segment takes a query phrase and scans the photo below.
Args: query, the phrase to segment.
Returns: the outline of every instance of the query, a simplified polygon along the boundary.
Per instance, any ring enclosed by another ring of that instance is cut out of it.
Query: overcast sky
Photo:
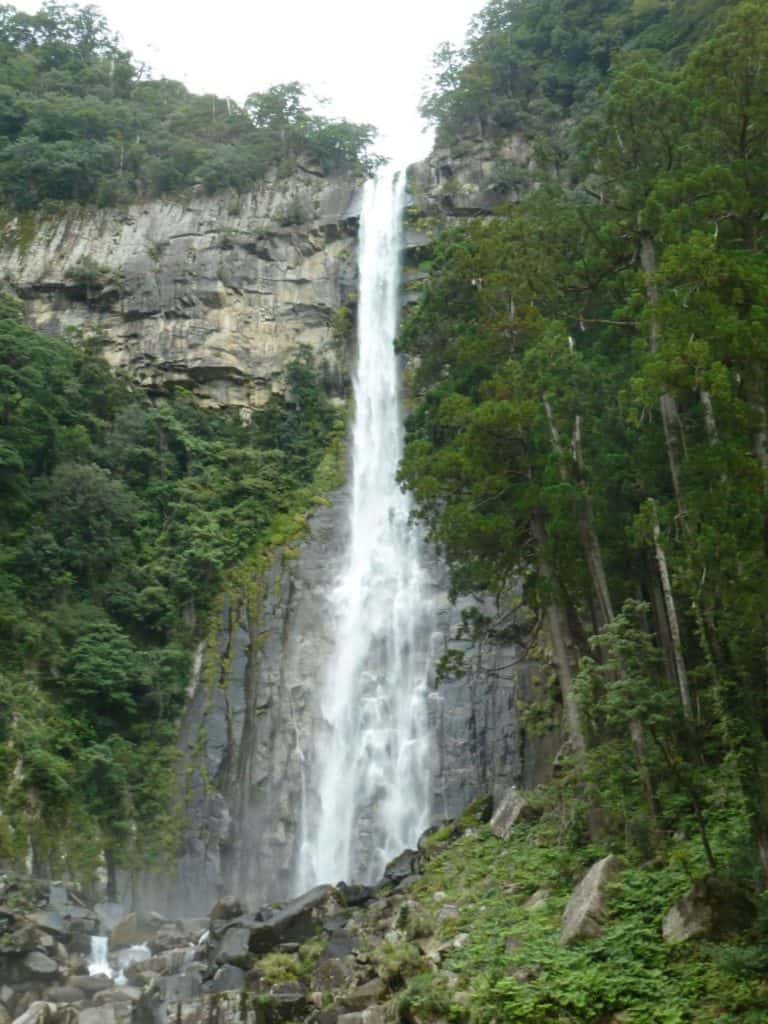
[[[266,0],[207,0],[199,4],[185,0],[104,0],[96,4],[135,55],[152,66],[154,74],[182,80],[192,91],[213,92],[241,101],[250,93],[277,83],[299,79],[317,94],[331,100],[330,114],[375,124],[385,136],[378,148],[398,158],[417,159],[426,153],[429,142],[422,136],[416,108],[435,48],[444,40],[461,43],[471,16],[484,6],[484,0]],[[31,12],[39,8],[39,0],[15,0],[15,6]]]

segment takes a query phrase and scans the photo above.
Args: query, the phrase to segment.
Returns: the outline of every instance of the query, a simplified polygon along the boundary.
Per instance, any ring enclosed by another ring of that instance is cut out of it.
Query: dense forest
[[[407,943],[397,951],[395,1013],[402,1024],[760,1023],[768,1014],[768,100],[768,10],[757,0],[491,0],[477,17],[463,48],[441,48],[423,110],[436,126],[439,145],[465,154],[521,133],[536,147],[530,168],[497,167],[501,178],[513,174],[523,198],[484,217],[436,223],[421,263],[420,290],[400,329],[410,406],[401,476],[431,537],[449,562],[453,595],[494,595],[497,614],[466,616],[463,638],[477,645],[515,640],[524,660],[543,666],[536,700],[518,709],[524,735],[559,728],[565,738],[550,784],[528,797],[535,814],[503,845],[474,814],[432,833],[421,852],[428,865],[401,916],[410,942],[432,913],[442,939],[463,935],[436,971]],[[215,620],[217,593],[236,567],[258,569],[270,543],[295,535],[316,493],[334,480],[345,415],[333,408],[307,352],[291,363],[287,398],[275,398],[249,421],[200,409],[184,391],[153,399],[109,371],[96,339],[47,338],[25,327],[19,303],[3,296],[0,315],[0,861],[92,878],[103,861],[110,870],[174,857],[181,823],[173,796],[173,742],[195,643]],[[251,97],[244,106],[146,78],[94,10],[47,5],[35,16],[0,7],[0,203],[9,211],[69,200],[106,204],[187,188],[239,188],[305,161],[322,169],[370,170],[370,128],[318,118],[295,82]],[[739,934],[674,948],[661,942],[661,917],[694,880],[707,877],[748,898],[755,915]],[[559,945],[560,914],[576,881],[596,858],[619,853],[625,865],[602,936],[572,948]],[[464,670],[455,650],[442,663],[443,686]]]
[[[36,873],[67,872],[88,881],[104,855],[114,885],[114,869],[172,856],[182,820],[175,794],[174,736],[196,645],[207,632],[224,577],[249,563],[253,569],[269,543],[299,533],[317,490],[332,480],[344,417],[330,404],[309,351],[299,354],[287,370],[287,398],[274,398],[246,424],[234,414],[204,410],[183,390],[152,398],[109,371],[96,337],[50,338],[26,328],[21,303],[0,294],[0,793],[0,861],[19,865],[30,855]],[[301,85],[293,81],[250,96],[242,107],[228,99],[190,94],[178,81],[154,80],[121,46],[96,8],[47,3],[35,15],[0,5],[0,218],[44,206],[51,215],[66,203],[117,204],[170,192],[252,187],[270,173],[285,175],[302,162],[315,174],[343,170],[364,176],[377,162],[368,152],[374,129],[313,114]]]
[[[344,419],[325,396],[310,354],[299,354],[287,370],[290,401],[276,396],[245,425],[237,415],[203,410],[184,392],[156,401],[112,374],[94,342],[46,338],[23,325],[19,304],[5,297],[0,305],[0,793],[0,862],[22,863],[31,848],[36,873],[68,871],[87,881],[105,851],[108,867],[125,867],[172,855],[180,821],[174,791],[175,725],[191,672],[191,650],[204,632],[226,573],[237,567],[258,570],[261,551],[299,534],[317,487],[327,487],[336,471],[333,454],[323,457],[340,440]]]
[[[300,162],[320,173],[344,169],[366,174],[376,162],[367,151],[375,133],[372,127],[313,114],[302,85],[292,81],[249,96],[242,106],[228,98],[192,94],[179,82],[151,77],[121,46],[96,8],[45,2],[36,14],[25,14],[8,5],[0,5],[0,204],[24,211],[54,201],[76,201],[109,205],[197,186],[209,192],[226,188],[247,189],[271,171],[286,174]]]
[[[766,925],[764,900],[756,932],[738,948],[711,950],[681,960],[660,950],[653,930],[671,879],[712,875],[760,895],[768,886],[768,11],[763,3],[644,3],[493,0],[478,17],[464,49],[438,53],[436,82],[424,105],[444,145],[460,150],[522,131],[536,144],[536,166],[518,170],[522,201],[441,233],[421,265],[426,280],[399,333],[415,392],[401,479],[414,492],[419,514],[450,563],[455,594],[495,593],[498,615],[466,620],[465,635],[476,642],[513,637],[531,657],[549,649],[555,671],[521,719],[530,732],[560,721],[569,744],[546,795],[545,835],[517,848],[513,879],[541,861],[535,843],[557,843],[564,857],[611,850],[644,867],[620,892],[626,918],[605,943],[574,958],[556,958],[529,915],[518,925],[519,963],[544,963],[541,983],[515,984],[487,926],[472,955],[455,958],[454,970],[478,971],[476,1011],[482,1020],[599,1020],[622,1008],[631,1020],[764,1020]],[[497,930],[516,918],[480,879],[473,890],[498,910]],[[442,667],[447,684],[463,668],[455,653]],[[489,847],[485,871],[504,881]]]
[[[411,416],[402,478],[415,493],[420,512],[451,563],[455,591],[498,594],[499,620],[473,623],[476,630],[514,629],[514,592],[523,579],[523,605],[550,637],[560,690],[541,696],[551,718],[562,712],[571,747],[571,781],[583,809],[570,824],[576,836],[612,834],[640,856],[654,856],[685,819],[700,838],[703,867],[732,874],[761,889],[768,885],[768,590],[768,492],[766,199],[768,188],[768,13],[761,2],[736,4],[687,55],[634,48],[614,54],[602,88],[572,131],[578,145],[568,172],[541,157],[534,188],[514,207],[445,233],[432,249],[427,285],[401,331],[401,347],[413,360],[417,405]],[[481,16],[453,85],[429,101],[443,131],[453,130],[458,110],[471,106],[480,120],[501,118],[498,90],[486,108],[474,83],[495,80],[505,51],[510,72],[532,82],[549,49],[538,42],[535,57],[515,63],[538,11],[540,28],[565,9],[596,14],[620,7],[689,11],[689,6],[493,2]]]

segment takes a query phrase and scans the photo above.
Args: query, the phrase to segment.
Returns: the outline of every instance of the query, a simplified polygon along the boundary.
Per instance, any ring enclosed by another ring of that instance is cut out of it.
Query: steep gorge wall
[[[206,406],[255,408],[284,387],[284,368],[300,345],[307,345],[332,367],[337,358],[331,321],[338,306],[355,300],[358,187],[350,179],[326,179],[302,172],[286,182],[271,182],[246,195],[192,196],[183,201],[155,200],[121,210],[71,211],[57,217],[15,218],[5,224],[0,249],[0,280],[24,299],[31,325],[54,334],[73,328],[102,337],[108,362],[156,392],[176,383],[189,387]],[[179,734],[186,837],[174,871],[125,882],[124,901],[177,914],[203,912],[224,892],[235,891],[253,905],[292,895],[307,736],[322,726],[316,699],[319,676],[331,648],[328,590],[339,567],[347,526],[347,494],[343,488],[309,518],[306,538],[293,547],[274,552],[267,565],[224,596],[217,628],[199,651]],[[535,670],[514,647],[497,647],[469,655],[465,675],[442,683],[429,700],[434,733],[432,806],[434,821],[456,815],[478,794],[536,782],[549,771],[557,736],[528,742],[518,723],[518,703],[532,694]],[[512,140],[508,152],[481,148],[461,155],[440,154],[410,171],[411,222],[406,239],[415,265],[429,234],[448,218],[481,215],[514,196],[498,176],[505,160],[531,161],[523,140]],[[439,628],[430,639],[437,656],[453,645],[462,613],[448,601],[444,567],[434,558],[432,569]],[[415,284],[420,273],[412,266],[406,277]]]
[[[311,733],[322,727],[316,692],[332,646],[329,586],[340,566],[347,531],[347,494],[343,488],[309,518],[307,537],[296,547],[275,551],[266,568],[225,598],[216,634],[201,653],[181,729],[188,828],[175,873],[143,878],[135,895],[138,905],[174,914],[204,912],[221,894],[234,892],[253,906],[295,895],[294,875],[303,784],[303,767]],[[434,821],[457,816],[476,795],[523,783],[527,776],[516,713],[517,701],[531,691],[535,667],[525,662],[516,648],[507,646],[486,651],[482,661],[469,657],[466,674],[435,688],[429,700],[434,735],[432,808]],[[436,634],[428,638],[438,658],[452,644],[462,611],[448,602],[445,575],[437,559],[432,560],[433,597],[438,609]]]
[[[7,219],[0,234],[0,283],[24,299],[30,325],[46,333],[61,334],[72,328],[102,338],[104,358],[139,384],[159,392],[170,385],[187,386],[205,406],[254,408],[284,387],[283,370],[300,345],[308,345],[320,359],[335,365],[332,323],[334,311],[344,303],[354,283],[357,181],[349,177],[327,178],[301,170],[286,180],[267,182],[245,194],[226,193],[151,200],[120,209],[68,208],[60,214],[24,214]]]

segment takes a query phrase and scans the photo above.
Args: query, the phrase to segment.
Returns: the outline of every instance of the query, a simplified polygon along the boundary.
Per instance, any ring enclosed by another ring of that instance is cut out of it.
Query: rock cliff
[[[329,585],[339,567],[347,528],[346,493],[342,489],[310,518],[307,537],[298,547],[274,551],[265,569],[225,598],[217,632],[200,652],[181,731],[188,828],[174,874],[144,877],[135,894],[138,905],[174,915],[201,914],[219,895],[234,891],[250,906],[297,894],[294,874],[309,735],[320,726],[317,689],[331,647]],[[479,793],[500,792],[513,783],[531,784],[545,770],[537,761],[542,747],[526,749],[526,765],[516,717],[517,702],[531,691],[533,669],[513,646],[497,646],[467,660],[466,673],[435,688],[429,700],[434,735],[432,811],[434,822],[454,817]],[[444,572],[436,558],[431,567],[438,628],[431,641],[438,656],[453,645],[462,610],[449,603]]]
[[[309,345],[320,359],[338,367],[332,320],[340,305],[355,303],[358,185],[351,179],[330,179],[302,170],[287,181],[270,181],[247,195],[193,195],[183,200],[153,200],[119,210],[71,210],[59,215],[15,218],[4,224],[0,254],[0,279],[25,300],[29,322],[40,330],[59,333],[71,328],[100,338],[109,363],[152,391],[181,383],[206,406],[252,409],[284,387],[283,370],[299,345]],[[223,892],[236,891],[251,905],[295,895],[294,871],[308,736],[320,726],[316,687],[331,644],[327,590],[337,571],[347,528],[345,490],[311,516],[306,537],[297,547],[275,551],[265,565],[223,599],[218,628],[199,652],[180,731],[186,832],[174,874],[125,880],[124,901],[173,914],[203,913]],[[516,718],[517,703],[531,692],[532,669],[514,648],[498,646],[467,658],[466,672],[434,689],[430,702],[434,739],[432,808],[434,821],[456,816],[478,793],[502,791],[512,784],[530,785],[547,774],[555,739],[526,745]],[[451,217],[484,215],[517,195],[504,168],[531,166],[531,152],[521,138],[501,150],[475,147],[462,155],[440,153],[410,170],[410,282],[418,281],[417,260],[432,228]],[[438,655],[453,647],[462,611],[449,603],[444,569],[436,558],[431,570],[439,627],[431,640]]]
[[[109,364],[154,391],[178,384],[194,391],[203,405],[254,408],[282,389],[284,367],[301,344],[311,347],[321,362],[336,363],[332,326],[334,311],[344,303],[354,283],[355,199],[358,185],[352,178],[327,178],[301,170],[287,180],[272,180],[246,194],[191,195],[183,199],[156,199],[117,209],[68,208],[61,213],[19,215],[4,222],[0,239],[0,286],[9,287],[25,301],[29,324],[44,332],[61,334],[72,328],[100,339]]]

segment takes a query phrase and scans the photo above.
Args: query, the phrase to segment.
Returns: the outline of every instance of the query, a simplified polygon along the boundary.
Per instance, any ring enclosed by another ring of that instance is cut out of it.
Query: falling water
[[[300,890],[321,882],[351,881],[370,882],[379,878],[388,860],[415,842],[429,821],[429,734],[427,718],[427,676],[430,664],[431,606],[417,531],[409,524],[410,502],[395,480],[403,443],[397,363],[393,346],[398,317],[404,172],[385,171],[365,186],[360,226],[358,344],[358,363],[354,387],[356,413],[352,441],[352,491],[347,552],[331,595],[335,644],[322,680],[321,703],[322,719],[308,761],[297,882]]]
[[[108,955],[108,936],[91,935],[90,940],[90,953],[87,965],[89,975],[105,975],[111,979],[113,976],[113,969],[109,962]]]

